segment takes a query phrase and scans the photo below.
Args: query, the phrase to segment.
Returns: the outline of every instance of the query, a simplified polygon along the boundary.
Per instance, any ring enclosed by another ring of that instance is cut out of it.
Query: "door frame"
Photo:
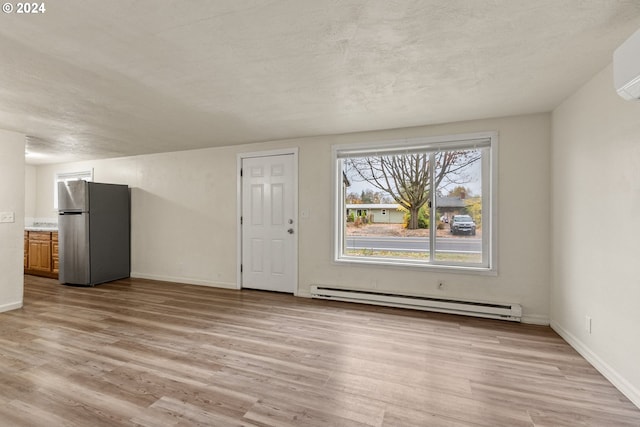
[[[293,217],[295,221],[295,232],[293,240],[293,260],[294,296],[298,296],[298,237],[300,229],[298,210],[298,197],[299,193],[298,182],[298,147],[262,151],[237,153],[237,171],[236,172],[237,182],[237,213],[236,217],[237,225],[237,260],[236,271],[237,275],[236,288],[242,290],[242,280],[243,276],[241,271],[243,251],[242,244],[242,227],[241,218],[243,209],[242,200],[242,179],[241,172],[243,160],[247,158],[251,158],[268,157],[284,155],[293,155]]]

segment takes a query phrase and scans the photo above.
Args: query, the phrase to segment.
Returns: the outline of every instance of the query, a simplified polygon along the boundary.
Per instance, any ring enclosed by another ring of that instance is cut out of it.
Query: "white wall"
[[[0,129],[0,212],[14,212],[15,223],[0,223],[0,312],[22,307],[23,293],[24,221],[25,203],[24,191],[25,187],[25,176],[24,161],[25,139],[24,135],[6,131]]]
[[[640,228],[635,225],[640,219],[640,103],[626,102],[617,96],[613,88],[612,69],[610,65],[553,112],[552,179],[553,258],[551,303],[552,309],[552,326],[633,401],[640,407],[640,275],[637,270],[639,253]],[[586,331],[586,316],[592,317],[592,333]]]
[[[53,177],[56,172],[80,170],[93,167],[96,181],[130,184],[132,188],[132,272],[134,276],[234,288],[237,280],[236,267],[236,153],[299,146],[299,209],[309,209],[310,216],[299,221],[299,295],[308,296],[311,284],[326,284],[385,290],[397,290],[419,294],[479,299],[489,301],[522,303],[526,321],[548,323],[549,307],[550,258],[549,254],[550,114],[539,114],[388,131],[308,138],[267,143],[49,166],[38,167],[37,217],[55,216],[52,206]],[[495,276],[428,272],[423,270],[332,264],[331,221],[331,145],[367,141],[381,141],[399,138],[495,130],[499,132],[499,274]],[[436,289],[440,281],[445,282],[444,290]]]
[[[36,194],[37,178],[37,170],[36,166],[30,165],[25,165],[25,211],[24,213],[26,225],[31,225],[34,219],[36,210],[36,202],[37,198]]]

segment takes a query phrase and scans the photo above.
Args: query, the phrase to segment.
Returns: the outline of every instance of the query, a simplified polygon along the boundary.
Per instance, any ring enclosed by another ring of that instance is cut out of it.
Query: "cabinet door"
[[[28,265],[29,269],[48,272],[51,272],[51,241],[35,240],[29,240],[29,250]]]

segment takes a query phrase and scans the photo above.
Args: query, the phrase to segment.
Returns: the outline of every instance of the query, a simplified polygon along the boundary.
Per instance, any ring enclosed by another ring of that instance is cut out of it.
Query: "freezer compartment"
[[[75,181],[58,182],[58,208],[59,212],[86,212],[89,210],[88,183],[82,180],[73,180]]]
[[[91,280],[90,272],[89,223],[89,214],[85,213],[66,213],[59,215],[58,223],[60,231],[59,234],[59,279],[60,283],[83,285],[89,285]]]

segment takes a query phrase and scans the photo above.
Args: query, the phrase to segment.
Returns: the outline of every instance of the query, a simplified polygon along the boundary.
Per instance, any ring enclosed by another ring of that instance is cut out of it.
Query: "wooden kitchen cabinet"
[[[28,233],[26,230],[24,233],[24,269],[26,270],[28,267]]]
[[[58,233],[45,231],[29,231],[25,233],[25,274],[39,275],[54,278],[58,277],[59,260],[58,253]]]
[[[56,232],[52,232],[52,272],[56,274],[56,276],[59,272],[59,254],[58,237],[58,233]]]
[[[29,240],[28,244],[29,248],[28,263],[28,269],[49,272],[51,271],[51,232],[29,232]]]

